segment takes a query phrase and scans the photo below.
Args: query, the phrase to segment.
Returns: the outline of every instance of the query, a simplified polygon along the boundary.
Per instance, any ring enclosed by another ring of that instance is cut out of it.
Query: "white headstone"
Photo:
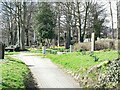
[[[91,51],[94,51],[95,49],[95,33],[92,33],[91,44]]]
[[[46,54],[46,49],[44,45],[42,48],[42,54]]]
[[[70,45],[70,52],[72,52],[72,45]]]

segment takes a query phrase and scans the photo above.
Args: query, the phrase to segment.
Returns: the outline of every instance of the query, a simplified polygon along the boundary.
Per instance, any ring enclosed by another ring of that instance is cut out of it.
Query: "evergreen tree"
[[[39,37],[42,44],[43,44],[46,42],[44,41],[49,39],[52,40],[54,36],[54,32],[55,22],[55,15],[53,11],[52,12],[51,4],[46,2],[42,3],[40,3],[39,6],[38,15],[37,13],[37,18],[36,18],[38,22],[38,27]]]

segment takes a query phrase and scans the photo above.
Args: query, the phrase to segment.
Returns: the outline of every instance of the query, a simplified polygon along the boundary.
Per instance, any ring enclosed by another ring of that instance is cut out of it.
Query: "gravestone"
[[[0,44],[0,59],[4,59],[4,45],[1,41]]]
[[[91,44],[91,51],[94,51],[95,49],[95,33],[92,33]]]
[[[70,52],[72,52],[72,45],[70,45]]]
[[[42,54],[46,54],[46,47],[44,45],[42,48]]]

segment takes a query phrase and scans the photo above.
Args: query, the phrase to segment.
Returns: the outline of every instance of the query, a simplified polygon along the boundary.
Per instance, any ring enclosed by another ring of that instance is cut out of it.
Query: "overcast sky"
[[[117,4],[116,6],[117,1],[115,0],[111,0],[111,4],[113,13],[113,16],[114,28],[117,28]],[[108,2],[108,0],[105,1],[105,0],[104,1],[103,3],[106,3],[106,8],[108,12],[109,16],[108,19],[111,20],[110,13],[110,6]],[[111,22],[110,22],[108,26],[111,26]],[[103,1],[104,0],[102,0],[102,1]]]

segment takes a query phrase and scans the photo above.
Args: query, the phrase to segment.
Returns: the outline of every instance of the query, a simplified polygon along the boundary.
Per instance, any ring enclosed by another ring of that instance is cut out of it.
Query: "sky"
[[[112,8],[113,16],[114,28],[117,28],[117,7],[116,3],[118,3],[114,0],[111,0],[111,4]],[[108,12],[109,16],[108,19],[111,20],[110,11],[110,6],[107,0],[105,0],[107,1],[102,3],[106,3],[106,8]],[[111,21],[108,26],[112,27],[111,26]]]

